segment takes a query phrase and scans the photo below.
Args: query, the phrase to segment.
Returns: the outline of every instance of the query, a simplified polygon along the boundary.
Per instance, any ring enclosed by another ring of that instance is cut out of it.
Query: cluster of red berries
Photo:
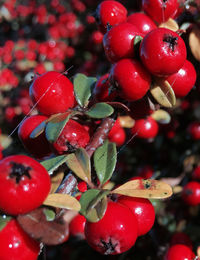
[[[99,80],[96,86],[95,91],[99,100],[110,101],[114,99],[117,95],[123,99],[130,102],[131,116],[135,119],[135,123],[131,133],[145,139],[154,138],[158,133],[159,128],[157,123],[151,116],[152,111],[149,106],[146,99],[152,83],[158,78],[168,81],[177,97],[183,97],[187,95],[194,85],[196,80],[196,72],[191,62],[186,59],[187,54],[185,43],[178,33],[166,28],[158,28],[159,24],[175,17],[179,10],[178,0],[165,1],[149,0],[147,1],[142,1],[142,8],[145,13],[140,12],[131,14],[127,16],[127,10],[121,3],[114,1],[103,1],[98,7],[96,11],[96,15],[99,28],[104,34],[103,45],[106,57],[112,64],[109,74],[102,76]],[[143,115],[138,116],[137,113],[143,110]],[[135,44],[139,41],[139,47]]]

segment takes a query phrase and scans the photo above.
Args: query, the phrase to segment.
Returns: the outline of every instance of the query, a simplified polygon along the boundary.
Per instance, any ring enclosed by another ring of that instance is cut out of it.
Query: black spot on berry
[[[100,239],[100,243],[102,244],[97,245],[104,250],[104,254],[107,255],[109,255],[115,252],[115,249],[117,245],[117,243],[115,244],[114,245],[111,239],[111,238],[109,238],[109,242],[104,241],[106,240]]]
[[[168,34],[164,36],[163,41],[164,42],[166,42],[171,50],[174,51],[175,49],[175,47],[178,43],[178,37],[173,37],[175,36],[169,35]]]
[[[22,164],[14,162],[9,163],[12,165],[11,171],[9,175],[10,178],[15,178],[17,184],[18,184],[23,176],[25,176],[30,179],[31,179],[31,176],[29,172],[31,169],[31,167],[27,167]]]

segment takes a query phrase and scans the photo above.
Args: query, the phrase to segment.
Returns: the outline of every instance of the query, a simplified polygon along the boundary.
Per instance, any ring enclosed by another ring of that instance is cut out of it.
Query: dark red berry
[[[198,167],[195,167],[192,173],[192,178],[196,180],[200,180],[200,166],[196,166]]]
[[[51,154],[51,152],[49,144],[45,136],[44,132],[37,137],[35,138],[30,138],[30,135],[35,128],[40,124],[46,120],[47,120],[47,117],[40,115],[35,115],[28,117],[21,123],[19,128],[18,129],[18,135],[21,141],[25,148],[29,152],[36,158],[40,159]]]
[[[193,140],[199,140],[200,138],[200,122],[194,121],[196,122],[192,122],[189,126],[188,129],[188,131],[190,135]]]

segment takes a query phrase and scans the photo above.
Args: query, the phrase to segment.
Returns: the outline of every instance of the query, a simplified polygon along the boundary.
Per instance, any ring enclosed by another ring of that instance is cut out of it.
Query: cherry
[[[127,21],[127,22],[132,24],[138,29],[141,34],[145,36],[148,33],[154,29],[158,28],[157,27],[156,25],[150,17],[143,13],[139,12],[136,12],[128,16]]]
[[[34,80],[30,87],[30,95],[33,102],[41,113],[48,116],[53,114],[65,112],[74,105],[74,98],[73,85],[67,77],[60,73],[54,71],[50,71],[45,73],[40,76],[35,76]]]
[[[112,63],[114,63],[124,58],[133,58],[134,56],[134,40],[136,36],[141,34],[135,26],[129,23],[125,22],[120,24],[113,27],[109,30],[107,32],[104,36],[103,41],[103,45],[107,59]]]
[[[153,75],[160,76],[168,76],[172,74],[177,72],[183,65],[186,59],[187,52],[186,51],[186,47],[184,42],[182,38],[175,32],[165,28],[157,28],[148,33],[144,38],[141,43],[140,48],[140,57],[144,65]]]
[[[58,138],[52,145],[53,150],[57,153],[60,154],[62,154],[68,152],[72,152],[76,149],[82,147],[84,148],[88,143],[90,139],[90,137],[88,131],[82,125],[75,121],[71,119],[69,119],[69,120],[62,131]]]
[[[130,197],[126,196],[120,196],[118,200],[118,203],[120,203],[129,207],[135,216],[138,222],[138,236],[144,235],[148,232],[149,232],[153,225],[155,220],[155,213],[154,208],[150,201],[147,199]]]
[[[109,26],[113,26],[121,23],[126,21],[127,17],[127,11],[125,7],[120,3],[116,1],[112,1],[108,0],[109,1],[102,1],[98,6],[96,10],[95,17],[100,29],[103,32],[101,33],[106,33],[108,25]]]
[[[89,245],[94,249],[100,253],[106,255],[110,254],[114,255],[115,254],[119,254],[124,252],[131,248],[134,244],[137,238],[138,232],[138,226],[137,221],[134,215],[128,207],[121,204],[115,202],[109,201],[107,207],[104,217],[99,221],[95,223],[90,222],[86,221],[85,228],[85,233],[86,239]]]
[[[166,22],[171,16],[173,18],[177,12],[179,7],[178,1],[176,0],[142,0],[142,7],[145,12],[155,21],[158,23]]]
[[[147,70],[145,69],[139,61],[130,59],[122,59],[116,63],[112,66],[109,78],[111,83],[112,84],[117,88],[118,92],[119,95],[126,100],[131,101],[133,101],[141,99],[147,92],[149,90],[151,81],[151,77]]]
[[[166,79],[170,84],[173,89],[176,96],[177,97],[183,97],[187,95],[194,85],[196,80],[196,72],[194,67],[190,61],[186,60],[182,67],[177,73],[173,74],[166,78]]]
[[[131,128],[131,133],[134,135],[136,135],[136,137],[145,139],[152,138],[156,137],[156,136],[158,132],[158,125],[156,121],[153,118],[149,117],[145,118],[147,119],[142,119],[136,120],[134,125],[132,129]]]
[[[200,202],[200,183],[199,183],[195,181],[190,181],[183,187],[182,196],[183,201],[187,204],[191,206],[195,206],[199,204]]]

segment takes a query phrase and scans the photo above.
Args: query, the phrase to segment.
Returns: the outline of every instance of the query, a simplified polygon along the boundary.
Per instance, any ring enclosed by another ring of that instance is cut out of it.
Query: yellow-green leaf
[[[62,181],[64,176],[64,172],[60,172],[58,173],[54,176],[51,177],[51,187],[50,194],[55,193],[56,191],[60,185]]]
[[[79,211],[81,208],[79,201],[73,197],[67,194],[63,194],[55,193],[54,194],[50,194],[43,203],[45,205],[60,208],[68,209],[76,211]]]
[[[112,193],[129,196],[132,197],[136,197],[154,199],[162,199],[170,197],[173,193],[171,186],[161,181],[150,179],[147,179],[143,180],[133,180],[126,183],[120,186],[111,192]]]
[[[91,170],[90,159],[85,149],[81,148],[79,149],[77,149],[75,153],[69,154],[67,157],[67,162],[66,160],[67,165],[79,178],[88,183],[89,182],[91,182]]]

